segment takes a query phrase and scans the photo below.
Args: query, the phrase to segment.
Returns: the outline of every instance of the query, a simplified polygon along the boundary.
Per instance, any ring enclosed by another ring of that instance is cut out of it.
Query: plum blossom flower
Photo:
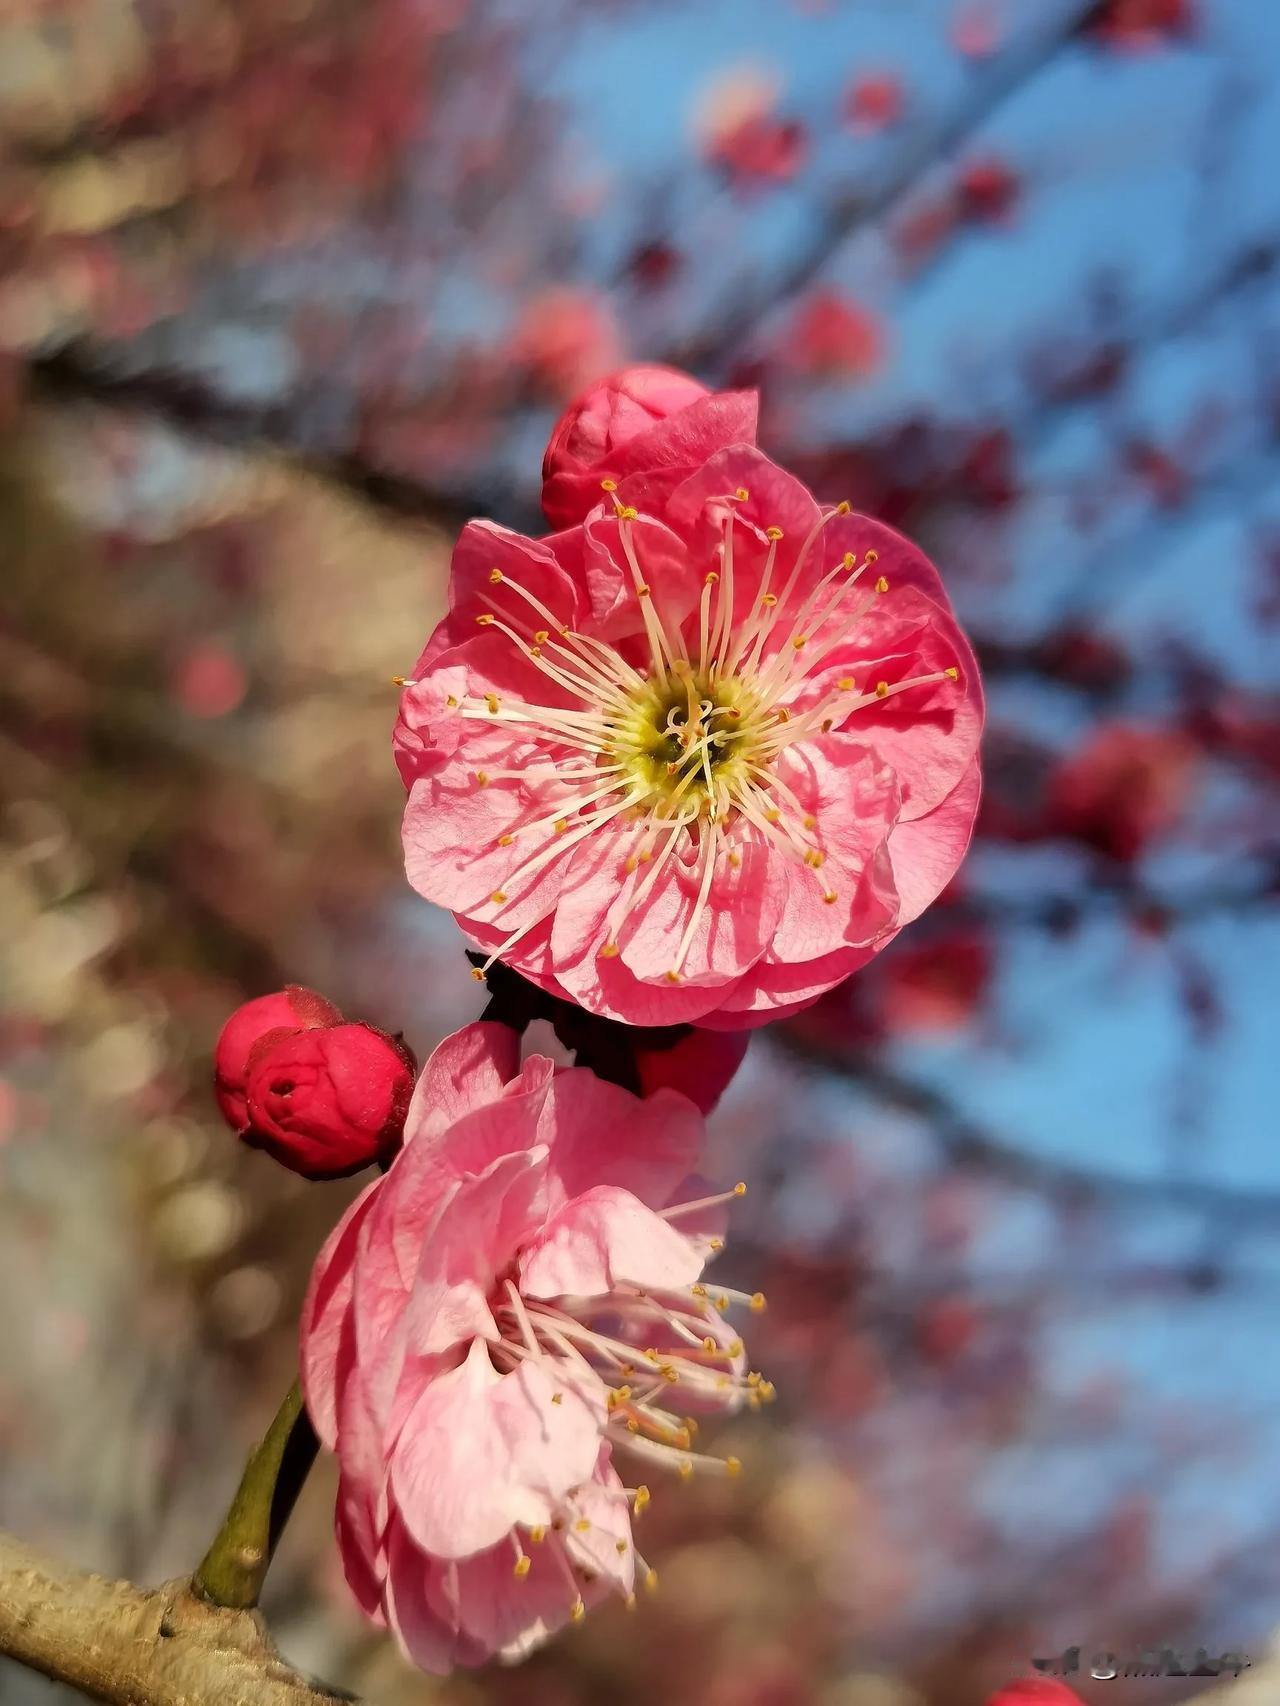
[[[842,504],[821,508],[804,486],[750,445],[732,445],[711,455],[669,491],[645,472],[614,482],[580,527],[537,541],[479,521],[464,528],[453,557],[449,607],[404,688],[394,744],[410,796],[404,822],[407,875],[423,896],[449,908],[481,947],[548,991],[630,1024],[698,1023],[723,1030],[758,1024],[806,1005],[869,958],[942,891],[966,851],[978,800],[982,701],[976,666],[935,569],[907,539]]]
[[[408,1656],[429,1672],[525,1653],[611,1592],[625,1598],[657,1578],[634,1545],[633,1522],[650,1500],[643,1477],[656,1471],[736,1473],[736,1460],[710,1457],[696,1447],[697,1414],[754,1406],[772,1395],[770,1385],[748,1369],[742,1342],[725,1316],[734,1303],[760,1308],[764,1299],[702,1283],[703,1263],[721,1247],[720,1207],[744,1188],[711,1197],[687,1181],[703,1125],[693,1104],[665,1088],[644,1101],[578,1067],[557,1072],[542,1056],[518,1064],[518,1038],[505,1026],[480,1022],[449,1037],[427,1063],[409,1114],[406,1145],[386,1176],[374,1181],[335,1229],[316,1262],[301,1322],[301,1369],[307,1406],[320,1438],[339,1456],[337,1533],[347,1579],[367,1614],[390,1625]]]

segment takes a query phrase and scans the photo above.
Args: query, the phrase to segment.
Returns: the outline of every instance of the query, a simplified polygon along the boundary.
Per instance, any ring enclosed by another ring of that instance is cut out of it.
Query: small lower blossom
[[[309,1414],[341,1468],[336,1527],[348,1581],[367,1614],[390,1625],[407,1655],[428,1672],[523,1655],[602,1598],[657,1581],[636,1545],[633,1524],[650,1499],[647,1480],[656,1474],[735,1473],[737,1463],[700,1450],[697,1416],[761,1403],[772,1388],[749,1368],[729,1311],[762,1307],[764,1299],[703,1282],[704,1263],[722,1247],[722,1207],[743,1189],[714,1194],[688,1180],[703,1126],[686,1098],[663,1088],[643,1101],[579,1068],[557,1071],[541,1056],[518,1063],[518,1038],[504,1026],[478,1022],[443,1042],[423,1071],[406,1126],[406,1145],[386,1176],[374,1181],[334,1230],[315,1267],[302,1319],[302,1373]]]

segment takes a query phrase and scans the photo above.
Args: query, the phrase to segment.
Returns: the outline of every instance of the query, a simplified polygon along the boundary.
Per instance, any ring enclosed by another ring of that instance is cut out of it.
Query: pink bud
[[[250,1052],[264,1035],[281,1030],[291,1031],[342,1022],[341,1012],[318,993],[295,984],[283,990],[242,1003],[225,1023],[214,1051],[215,1097],[225,1118],[236,1132],[242,1132],[248,1123],[245,1101],[245,1083]]]
[[[392,1155],[399,1146],[417,1069],[413,1055],[400,1040],[359,1022],[266,1034],[250,1052],[245,1093],[249,1124],[243,1139],[307,1179],[339,1178]]]
[[[553,528],[576,527],[603,498],[602,480],[694,469],[716,451],[734,443],[755,441],[755,397],[739,393],[714,394],[692,376],[671,368],[640,364],[621,370],[587,388],[566,410],[551,433],[543,464],[543,509]]]

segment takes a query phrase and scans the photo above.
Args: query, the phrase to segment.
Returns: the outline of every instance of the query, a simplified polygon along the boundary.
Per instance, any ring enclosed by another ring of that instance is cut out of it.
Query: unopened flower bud
[[[242,1132],[248,1123],[245,1101],[245,1084],[250,1052],[265,1035],[278,1031],[290,1032],[342,1022],[342,1013],[317,992],[292,984],[281,991],[252,999],[239,1006],[223,1026],[215,1050],[215,1097],[225,1118],[235,1131]]]

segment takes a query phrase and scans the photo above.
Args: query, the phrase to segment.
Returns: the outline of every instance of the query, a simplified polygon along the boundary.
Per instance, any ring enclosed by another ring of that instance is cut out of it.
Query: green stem
[[[193,1590],[211,1603],[238,1610],[256,1607],[275,1549],[318,1450],[318,1441],[305,1410],[299,1383],[295,1380],[260,1445],[252,1452],[226,1517],[192,1580]]]

